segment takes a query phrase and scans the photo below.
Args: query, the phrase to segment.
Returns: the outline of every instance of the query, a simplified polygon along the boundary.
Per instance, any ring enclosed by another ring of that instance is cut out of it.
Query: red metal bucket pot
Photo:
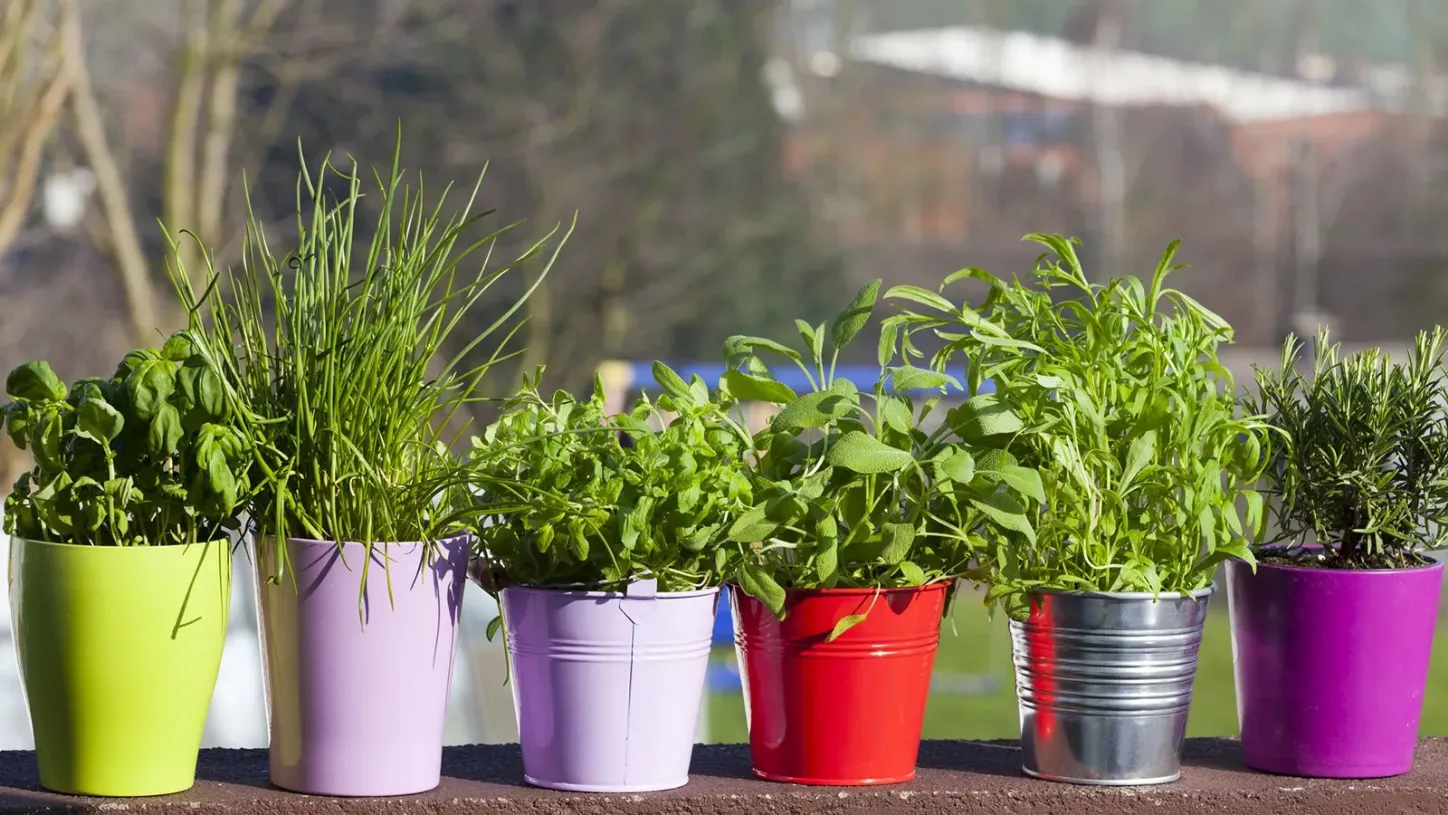
[[[736,590],[730,591],[755,775],[772,781],[829,786],[877,785],[904,782],[913,779],[944,606],[951,583],[939,583],[917,588],[790,590],[782,623],[762,603]],[[866,618],[830,644],[824,641],[841,617],[866,613]]]

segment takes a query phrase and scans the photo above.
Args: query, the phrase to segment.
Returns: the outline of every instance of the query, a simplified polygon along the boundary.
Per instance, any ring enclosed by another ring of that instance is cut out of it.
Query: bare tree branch
[[[64,18],[62,27],[64,51],[68,70],[73,82],[71,98],[77,138],[95,177],[113,247],[113,254],[125,297],[132,334],[138,342],[148,342],[157,326],[155,297],[146,259],[141,246],[125,183],[106,136],[101,112],[85,61],[83,29],[75,0],[62,0]]]
[[[17,1],[6,10],[4,32],[0,36],[0,143],[0,256],[4,255],[19,233],[35,192],[43,146],[60,119],[73,78],[60,55],[60,35],[53,36],[49,47],[54,60],[48,59],[36,77],[29,77],[22,59],[28,37],[39,16],[40,1]],[[38,90],[21,96],[30,85],[38,86]]]

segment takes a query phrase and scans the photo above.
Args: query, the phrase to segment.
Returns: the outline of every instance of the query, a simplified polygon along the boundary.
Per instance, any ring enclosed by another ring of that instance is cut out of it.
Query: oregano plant
[[[540,391],[541,367],[506,404],[500,417],[472,440],[471,469],[479,515],[489,521],[477,529],[480,579],[495,594],[507,585],[616,591],[639,579],[657,579],[659,591],[678,592],[722,585],[739,547],[728,544],[724,530],[753,503],[745,459],[750,437],[730,416],[731,401],[696,376],[688,383],[666,365],[655,362],[654,373],[664,392],[653,401],[645,395],[629,412],[609,416],[601,380],[587,400],[559,390],[546,398]]]
[[[1375,347],[1346,356],[1325,330],[1318,335],[1310,377],[1301,372],[1301,342],[1294,336],[1287,337],[1279,369],[1255,368],[1257,391],[1243,396],[1248,411],[1264,414],[1278,436],[1266,477],[1278,533],[1264,544],[1291,543],[1289,548],[1258,550],[1257,558],[1328,568],[1371,569],[1405,568],[1426,564],[1423,551],[1441,548],[1448,535],[1448,382],[1444,372],[1445,332],[1439,327],[1418,333],[1405,361],[1397,362]]]
[[[1003,435],[1010,460],[1041,472],[1045,499],[1034,514],[1034,534],[1021,532],[985,553],[991,573],[988,600],[1003,602],[1011,615],[1025,614],[1027,594],[1040,589],[1151,593],[1195,591],[1209,586],[1219,564],[1227,558],[1251,559],[1248,541],[1262,534],[1263,498],[1254,488],[1267,463],[1267,427],[1259,416],[1238,414],[1233,376],[1221,365],[1217,352],[1233,338],[1230,325],[1185,293],[1165,286],[1179,244],[1173,241],[1148,280],[1129,275],[1094,284],[1086,276],[1072,238],[1034,234],[1026,237],[1049,250],[1038,259],[1031,281],[1005,280],[977,268],[948,275],[938,292],[899,287],[888,295],[904,309],[885,322],[885,343],[899,343],[908,358],[929,358],[931,369],[944,372],[965,362],[970,399],[952,422],[979,424]],[[943,295],[951,284],[968,279],[985,284],[986,294],[977,308]],[[937,350],[927,355],[915,340],[928,337]],[[994,394],[978,395],[984,380],[993,380]]]
[[[769,424],[754,435],[753,506],[730,525],[728,538],[746,546],[735,573],[739,586],[782,618],[787,614],[787,589],[914,587],[970,574],[979,555],[996,547],[1004,529],[1031,535],[1028,506],[1045,498],[1037,471],[1015,463],[1001,447],[1006,435],[990,432],[959,433],[948,422],[929,424],[946,392],[963,388],[951,374],[895,362],[895,350],[883,343],[879,350],[879,373],[870,390],[862,393],[851,380],[834,376],[838,357],[866,325],[877,303],[880,280],[865,285],[833,321],[815,326],[798,320],[799,349],[767,338],[737,336],[727,339],[724,351],[728,367],[720,386],[737,400],[767,402],[779,407]],[[775,377],[765,358],[801,368],[812,388],[801,395]],[[835,638],[863,619],[863,614],[841,619],[830,636]]]
[[[127,354],[110,379],[84,378],[67,386],[45,361],[32,361],[10,371],[4,385],[9,402],[0,407],[0,420],[13,443],[32,454],[33,467],[19,477],[5,503],[5,531],[12,536],[45,542],[113,546],[185,544],[217,540],[240,528],[239,517],[256,488],[250,474],[252,450],[247,437],[235,428],[236,415],[213,368],[197,351],[188,333],[179,331],[158,348],[140,349]]]

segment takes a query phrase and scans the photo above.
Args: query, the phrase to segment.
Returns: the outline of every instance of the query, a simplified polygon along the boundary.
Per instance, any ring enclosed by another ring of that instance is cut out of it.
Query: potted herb
[[[251,490],[248,440],[233,428],[234,411],[213,370],[182,332],[158,348],[130,352],[110,379],[81,379],[67,387],[45,361],[30,362],[9,372],[0,418],[14,444],[31,452],[34,466],[19,477],[5,503],[5,530],[11,537],[9,574],[14,634],[43,787],[63,793],[110,796],[149,796],[179,792],[192,787],[204,725],[219,669],[229,615],[231,572],[230,534],[240,528],[238,515]]]
[[[1226,564],[1243,756],[1252,768],[1289,775],[1343,778],[1382,777],[1406,773],[1412,766],[1442,586],[1443,565],[1425,555],[1448,538],[1448,389],[1443,368],[1445,334],[1441,328],[1419,334],[1405,361],[1395,363],[1376,348],[1344,358],[1339,345],[1320,334],[1310,378],[1299,371],[1299,343],[1289,337],[1279,370],[1257,369],[1258,392],[1245,397],[1250,411],[1263,413],[1282,438],[1267,473],[1279,533],[1255,551],[1256,569],[1247,559]]]
[[[443,221],[444,201],[426,202],[403,185],[395,156],[390,174],[368,198],[376,219],[362,222],[361,179],[326,165],[315,181],[305,170],[300,183],[297,244],[288,252],[273,250],[263,226],[253,219],[246,230],[243,262],[197,297],[182,273],[173,274],[203,355],[220,373],[224,390],[240,404],[257,451],[253,468],[267,478],[252,504],[256,533],[260,620],[270,724],[270,778],[275,785],[300,793],[350,796],[404,795],[433,789],[440,781],[445,710],[470,544],[453,500],[465,479],[464,463],[451,452],[449,423],[467,404],[500,352],[476,350],[519,308],[515,302],[489,329],[468,328],[468,339],[453,340],[463,320],[514,262],[495,270],[483,262],[465,272],[477,249],[489,249],[501,234],[469,235],[478,218],[465,206]]]
[[[1173,242],[1149,280],[1116,277],[1103,284],[1089,282],[1075,253],[1075,241],[1056,236],[1031,235],[1048,250],[1034,270],[1035,287],[972,269],[948,276],[940,289],[962,278],[986,284],[987,292],[978,310],[926,291],[897,295],[910,308],[889,326],[909,337],[925,332],[940,344],[931,362],[939,371],[968,358],[971,394],[955,421],[1006,435],[1011,456],[1043,474],[1045,500],[1035,517],[1035,531],[987,554],[991,600],[1003,603],[1011,619],[1025,772],[1036,777],[1090,784],[1152,784],[1177,779],[1199,644],[1214,575],[1222,560],[1250,556],[1245,537],[1262,522],[1262,497],[1252,489],[1265,467],[1263,422],[1237,415],[1231,375],[1219,362],[1218,349],[1232,338],[1230,326],[1188,296],[1165,286],[1177,245]],[[973,395],[986,374],[994,379],[995,394]],[[1019,418],[997,418],[1007,405]]]
[[[866,324],[876,304],[879,280],[866,285],[829,325],[798,324],[804,352],[765,338],[734,337],[727,340],[725,386],[735,398],[781,406],[769,425],[754,436],[754,505],[730,525],[728,537],[749,547],[735,569],[739,590],[730,590],[755,774],[771,780],[826,785],[901,783],[913,777],[940,628],[954,579],[970,570],[975,555],[997,544],[1002,529],[1031,534],[1025,508],[1043,495],[1038,473],[1016,463],[996,445],[1001,435],[958,430],[949,420],[933,422],[943,390],[962,386],[950,375],[907,365],[891,366],[896,353],[888,342],[880,346],[878,377],[863,394],[850,380],[834,376],[835,361]],[[775,377],[760,355],[766,353],[800,367],[814,389],[799,396]],[[917,404],[911,392],[935,393]]]
[[[500,595],[526,780],[534,785],[570,791],[635,792],[675,788],[686,784],[709,657],[719,586],[739,547],[726,544],[723,531],[752,501],[744,458],[749,436],[728,417],[732,402],[695,377],[689,384],[658,362],[653,370],[664,391],[654,403],[645,397],[630,413],[607,416],[601,381],[586,402],[562,391],[544,399],[537,389],[542,370],[508,403],[501,417],[474,444],[475,479],[489,524],[479,529],[480,552],[472,573],[491,594]]]

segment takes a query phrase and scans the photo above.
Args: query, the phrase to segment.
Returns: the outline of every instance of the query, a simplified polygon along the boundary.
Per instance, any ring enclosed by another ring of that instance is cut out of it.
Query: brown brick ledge
[[[312,815],[318,813],[446,815],[452,813],[636,815],[711,815],[715,813],[977,813],[994,815],[1105,812],[1114,815],[1193,813],[1272,815],[1279,813],[1351,814],[1448,813],[1448,740],[1429,739],[1420,744],[1416,770],[1401,778],[1352,782],[1296,779],[1258,774],[1242,769],[1235,741],[1201,738],[1190,742],[1181,782],[1152,788],[1090,788],[1028,780],[1019,773],[1019,753],[1013,743],[935,741],[922,744],[919,777],[911,783],[885,788],[813,788],[768,783],[752,778],[746,747],[731,745],[697,747],[691,784],[679,790],[643,795],[603,796],[556,793],[523,786],[517,746],[471,746],[446,749],[443,784],[435,791],[403,799],[335,799],[300,796],[273,789],[266,780],[266,752],[258,750],[206,750],[201,757],[198,784],[189,792],[161,799],[81,799],[45,793],[38,786],[32,753],[0,751],[0,813],[67,812]]]

